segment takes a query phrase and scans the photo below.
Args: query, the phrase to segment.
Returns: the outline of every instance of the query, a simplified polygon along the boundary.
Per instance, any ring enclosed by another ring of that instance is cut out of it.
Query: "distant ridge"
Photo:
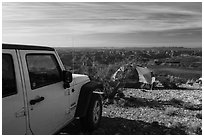
[[[145,49],[161,49],[163,50],[172,49],[176,50],[175,49],[179,50],[180,48],[180,50],[189,49],[195,49],[200,50],[203,48],[201,47],[190,47],[192,48],[188,47],[172,47],[174,46],[170,47],[165,47],[165,46],[163,47],[56,47],[54,48],[61,49],[136,49],[140,50]]]

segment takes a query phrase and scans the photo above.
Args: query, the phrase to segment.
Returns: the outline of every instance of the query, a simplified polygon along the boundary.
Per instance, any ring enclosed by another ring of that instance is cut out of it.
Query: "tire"
[[[81,118],[80,117],[80,122],[82,126],[83,129],[90,131],[92,131],[98,127],[100,123],[102,115],[102,101],[100,95],[94,94],[93,95],[91,99],[87,113],[85,117]]]

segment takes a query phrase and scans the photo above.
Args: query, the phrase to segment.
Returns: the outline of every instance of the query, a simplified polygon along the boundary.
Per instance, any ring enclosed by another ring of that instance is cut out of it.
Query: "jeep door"
[[[64,89],[63,86],[62,75],[62,71],[64,68],[59,58],[56,58],[55,52],[51,51],[43,51],[22,50],[20,53],[24,71],[25,79],[27,92],[27,96],[29,108],[29,118],[31,129],[34,134],[52,134],[56,132],[61,127],[65,125],[68,121],[72,119],[69,114],[70,112],[69,89]]]
[[[3,54],[2,55],[2,134],[5,135],[18,135],[25,134],[26,132],[26,120],[24,103],[23,88],[21,77],[21,74],[17,56],[15,50],[2,49]]]

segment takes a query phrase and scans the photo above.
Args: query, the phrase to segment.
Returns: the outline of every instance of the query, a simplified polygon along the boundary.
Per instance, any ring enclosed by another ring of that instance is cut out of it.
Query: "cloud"
[[[42,36],[51,37],[57,36],[70,37],[73,35],[83,36],[94,35],[100,36],[104,34],[108,34],[112,35],[123,34],[129,36],[132,34],[142,34],[143,36],[154,37],[153,31],[159,35],[162,31],[164,36],[173,36],[178,35],[181,37],[187,34],[191,34],[191,32],[185,31],[197,28],[202,29],[202,3],[139,3],[138,2],[132,3],[127,2],[107,3],[88,3],[52,2],[47,3],[45,2],[23,3],[25,2],[15,3],[11,2],[7,3],[4,2],[2,7],[3,13],[2,17],[3,33],[3,40],[9,40],[17,35],[24,37],[34,37],[32,36],[43,38]],[[179,30],[178,34],[175,30]],[[200,33],[196,35],[197,36],[201,35]],[[152,33],[152,36],[148,35]]]

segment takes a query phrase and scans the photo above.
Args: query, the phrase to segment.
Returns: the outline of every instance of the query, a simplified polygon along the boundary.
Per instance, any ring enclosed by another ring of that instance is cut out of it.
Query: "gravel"
[[[79,121],[77,120],[63,129],[59,134],[98,135],[191,135],[202,134],[202,90],[145,90],[147,91],[136,89],[122,89],[124,96],[123,98],[118,98],[116,97],[112,104],[104,103],[101,123],[99,128],[92,132],[87,132],[83,131],[80,127]]]

